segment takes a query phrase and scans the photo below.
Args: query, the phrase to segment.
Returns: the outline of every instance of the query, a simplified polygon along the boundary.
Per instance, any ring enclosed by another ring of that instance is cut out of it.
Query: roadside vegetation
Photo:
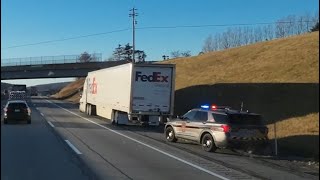
[[[244,103],[244,108],[253,112],[262,113],[269,128],[269,137],[272,141],[274,137],[274,122],[277,126],[277,136],[279,139],[279,153],[315,158],[319,159],[319,42],[319,31],[315,32],[284,38],[277,39],[239,47],[231,48],[224,50],[209,52],[196,56],[176,58],[159,62],[160,63],[168,63],[176,65],[175,104],[175,114],[181,114],[191,108],[198,106],[203,103],[211,102],[221,105],[227,105],[239,109],[242,102]],[[83,84],[84,79],[80,79],[64,88],[52,97],[62,99],[67,99],[75,103],[79,101],[80,97],[78,92]]]

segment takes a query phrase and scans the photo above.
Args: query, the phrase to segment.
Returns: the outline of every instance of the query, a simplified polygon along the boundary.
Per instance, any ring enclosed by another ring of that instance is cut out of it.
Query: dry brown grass
[[[295,147],[306,147],[306,143],[310,137],[318,139],[319,133],[319,112],[312,106],[319,106],[318,99],[312,98],[320,96],[313,90],[318,88],[319,80],[319,31],[298,36],[274,40],[226,50],[204,54],[199,56],[169,60],[160,62],[161,63],[167,63],[176,64],[176,94],[180,91],[184,91],[189,88],[196,93],[197,86],[202,85],[213,85],[213,87],[201,90],[201,92],[212,92],[212,90],[219,90],[219,93],[231,95],[233,89],[247,90],[242,83],[255,84],[263,87],[263,83],[271,84],[274,83],[275,85],[265,87],[277,87],[277,84],[291,83],[294,85],[287,87],[294,87],[296,83],[309,83],[314,85],[297,85],[297,87],[306,87],[306,91],[292,89],[287,91],[282,85],[277,88],[284,93],[274,97],[270,95],[274,91],[269,89],[265,92],[259,90],[252,98],[247,100],[254,106],[264,103],[260,100],[267,98],[261,92],[266,93],[271,91],[267,97],[273,98],[266,104],[260,107],[267,108],[269,105],[274,107],[275,111],[269,111],[269,117],[282,117],[282,119],[276,119],[277,123],[277,133],[279,138],[282,138],[285,145],[294,151],[305,151],[301,149]],[[83,85],[83,79],[70,84],[55,96],[57,97],[63,97]],[[293,112],[299,108],[289,111],[295,106],[290,99],[295,98],[300,95],[299,101],[305,99],[304,105],[309,105],[304,108],[304,112]],[[175,107],[191,105],[185,103],[185,97],[180,99],[177,97]],[[315,157],[319,156],[318,147],[316,152],[312,151],[313,145],[309,143],[308,147]],[[220,89],[221,84],[230,84],[232,83],[237,84],[231,90],[229,86]],[[273,139],[273,124],[269,124],[269,137]],[[79,102],[79,96],[77,94],[69,99],[74,102]],[[230,99],[235,98],[243,93],[233,93]],[[188,99],[198,100],[196,95]],[[306,111],[311,107],[313,107],[311,112]],[[286,111],[278,113],[281,108]],[[250,86],[249,90],[256,90]],[[279,115],[280,113],[285,113],[285,116]],[[307,92],[302,94],[296,94],[300,92]],[[306,101],[314,101],[316,102],[310,103]],[[275,94],[278,90],[274,90]]]
[[[315,83],[319,83],[319,32],[314,32],[303,35],[254,44],[252,45],[235,48],[222,51],[209,53],[198,56],[186,58],[181,58],[160,62],[163,63],[167,63],[176,64],[176,90],[186,87],[203,84],[228,83],[265,83],[301,82],[305,83],[310,82]]]
[[[76,93],[74,92],[78,91],[78,89],[82,88],[85,80],[85,78],[81,78],[71,83],[67,86],[61,89],[62,90],[52,96],[54,98],[60,99],[71,98],[72,101],[79,101],[79,96],[78,94],[77,98],[72,98],[73,96],[69,97],[70,95]]]
[[[319,135],[319,113],[313,113],[308,115],[300,117],[296,117],[283,120],[279,122],[278,121],[276,125],[277,131],[277,137],[280,138],[285,138],[290,136],[305,135]],[[269,134],[268,135],[270,139],[274,139],[274,124],[269,124],[271,125],[268,125],[269,130]]]
[[[185,58],[181,58],[165,61],[160,63],[169,63],[176,64],[176,90],[186,91],[186,88],[198,87],[200,85],[215,85],[219,83],[250,83],[254,84],[269,83],[312,83],[319,84],[319,31],[298,36],[264,42],[217,52],[208,53],[200,56]],[[292,110],[285,110],[293,113],[287,115],[291,118],[281,119],[277,119],[277,134],[280,139],[280,148],[289,149],[288,152],[308,157],[311,156],[315,158],[319,158],[319,152],[318,147],[315,142],[319,139],[319,113],[313,113],[296,117]],[[290,101],[291,98],[296,98],[296,94],[291,94],[278,94],[271,98],[277,98],[285,101],[277,102],[277,100],[269,100],[269,105],[278,110],[296,106],[293,104],[282,105]],[[273,123],[268,125],[270,130],[269,135],[270,139],[274,138]],[[252,105],[262,103],[259,99],[263,99],[263,95],[259,95],[256,100],[251,101]],[[269,112],[268,117],[277,116],[275,113],[284,113],[280,111]],[[319,106],[318,99],[314,99],[315,103],[305,102],[303,104],[315,104]],[[176,102],[176,106],[185,104],[185,102]],[[316,88],[306,86],[306,92],[308,92],[307,88],[316,89]],[[297,94],[302,97],[306,94]],[[242,92],[233,94],[244,94]],[[218,93],[224,93],[223,90]],[[312,97],[319,97],[317,95]]]

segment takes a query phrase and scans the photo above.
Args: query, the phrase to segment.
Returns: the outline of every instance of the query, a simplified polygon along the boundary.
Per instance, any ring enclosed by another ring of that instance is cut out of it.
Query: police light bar
[[[211,110],[215,110],[219,107],[218,106],[213,104],[214,105],[209,106],[211,105],[201,105],[201,108],[204,109],[209,110],[211,107]]]
[[[208,105],[201,105],[201,108],[204,109],[209,109],[210,106]]]
[[[214,110],[218,109],[217,108],[217,105],[211,105],[211,109]]]

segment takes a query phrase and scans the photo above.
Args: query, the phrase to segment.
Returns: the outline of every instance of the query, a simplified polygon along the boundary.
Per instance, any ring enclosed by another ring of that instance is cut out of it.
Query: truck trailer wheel
[[[91,116],[92,114],[92,108],[90,103],[88,106],[88,115]]]
[[[91,105],[92,104],[87,104],[86,107],[86,114],[90,116],[91,116],[92,113],[91,108],[92,110]]]
[[[87,104],[86,109],[86,114],[90,116],[96,115],[96,106],[91,104]]]
[[[112,124],[118,126],[119,125],[117,120],[118,114],[118,112],[117,111],[113,111],[112,116]]]
[[[88,104],[86,104],[85,109],[85,114],[89,115],[88,114]]]

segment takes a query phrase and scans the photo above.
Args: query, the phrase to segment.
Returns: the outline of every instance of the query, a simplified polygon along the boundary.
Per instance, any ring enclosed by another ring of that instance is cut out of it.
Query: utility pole
[[[136,15],[137,17],[138,15],[135,11],[138,9],[133,8],[129,10],[131,11],[130,12],[129,17],[132,17],[133,23],[133,30],[132,28],[133,32],[133,47],[132,58],[134,64],[135,62],[135,25],[137,22],[135,19]]]

